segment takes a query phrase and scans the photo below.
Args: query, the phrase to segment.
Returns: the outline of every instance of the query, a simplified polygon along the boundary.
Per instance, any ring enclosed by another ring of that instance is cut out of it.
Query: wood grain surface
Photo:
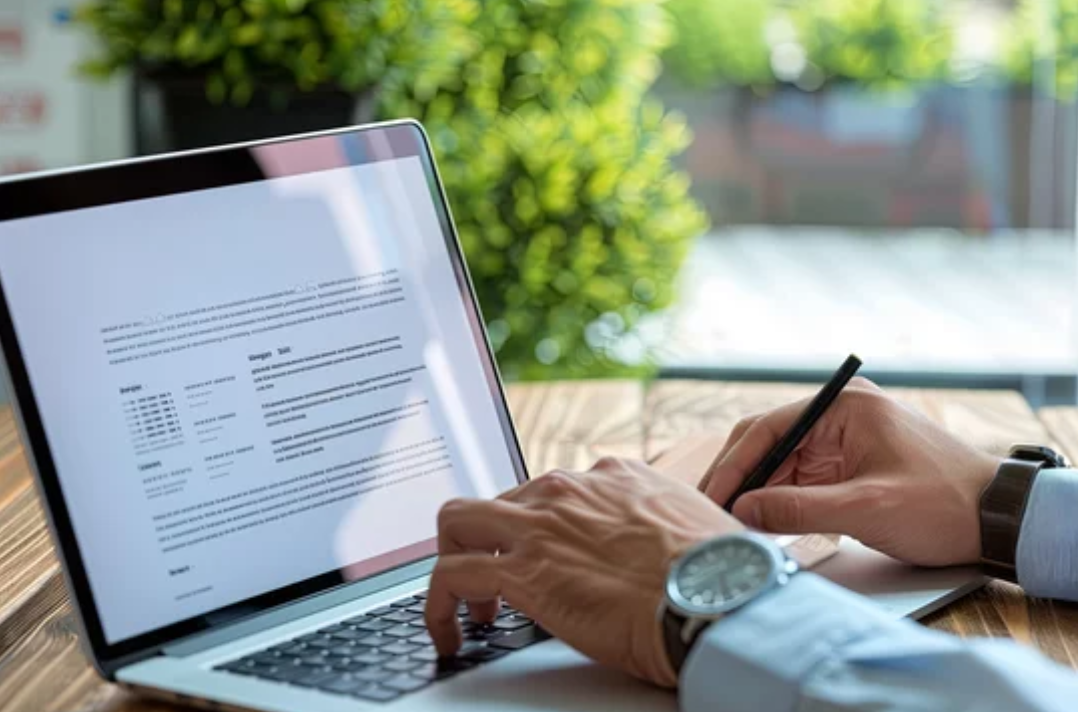
[[[142,700],[99,680],[80,652],[77,628],[9,411],[0,411],[0,708],[3,712],[162,711],[179,709],[174,706]],[[814,388],[788,385],[676,381],[658,382],[649,387],[637,382],[615,381],[517,385],[508,389],[518,431],[533,477],[556,467],[581,470],[603,455],[652,458],[680,439],[696,433],[713,433],[723,438],[740,418],[813,394]],[[999,453],[1015,442],[1051,442],[1073,458],[1078,458],[1078,409],[1049,409],[1036,416],[1018,394],[1005,392],[897,390],[896,395],[971,442]],[[1078,668],[1078,606],[1028,599],[1016,587],[996,583],[927,619],[927,625],[963,636],[1008,636],[1035,646],[1054,659]]]

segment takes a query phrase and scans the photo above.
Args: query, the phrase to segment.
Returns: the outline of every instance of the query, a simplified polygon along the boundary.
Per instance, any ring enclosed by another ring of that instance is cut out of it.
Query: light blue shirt
[[[790,584],[765,596],[711,627],[696,645],[682,671],[680,701],[683,712],[850,712],[974,710],[981,712],[1073,712],[1078,709],[1078,674],[1010,641],[963,639],[927,629],[907,620],[896,620],[874,604],[811,573],[796,575]],[[1040,472],[1030,496],[1017,550],[1018,578],[1028,595],[1078,601],[1078,470],[1048,470]]]

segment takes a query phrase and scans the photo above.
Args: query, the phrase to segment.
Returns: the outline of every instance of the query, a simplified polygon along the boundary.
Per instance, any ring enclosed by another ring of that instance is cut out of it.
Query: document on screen
[[[492,497],[515,484],[515,474],[475,337],[421,164],[414,157],[0,224],[0,275],[108,640],[119,640],[302,580],[401,550],[434,537],[437,509],[452,496]]]

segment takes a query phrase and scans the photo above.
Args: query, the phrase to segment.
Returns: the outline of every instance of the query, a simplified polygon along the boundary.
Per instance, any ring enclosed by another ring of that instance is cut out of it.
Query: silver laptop
[[[102,676],[149,694],[217,709],[308,710],[674,710],[675,697],[592,664],[546,634],[523,614],[505,606],[494,625],[479,627],[465,621],[466,646],[454,661],[438,660],[423,625],[424,592],[435,552],[436,512],[451,497],[491,498],[525,480],[525,467],[428,142],[418,123],[400,122],[0,181],[0,335],[21,425],[83,631],[86,653]],[[978,583],[969,572],[915,573],[906,568],[873,568],[879,557],[854,547],[827,564],[881,598],[898,615],[927,610]]]

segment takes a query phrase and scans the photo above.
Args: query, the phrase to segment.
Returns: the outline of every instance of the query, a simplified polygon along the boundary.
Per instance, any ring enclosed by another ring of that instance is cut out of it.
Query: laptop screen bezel
[[[518,482],[528,479],[525,464],[479,306],[428,139],[419,123],[407,120],[120,162],[0,181],[0,224],[8,221],[243,184],[340,168],[344,150],[331,165],[314,158],[325,153],[312,150],[301,169],[266,174],[256,157],[257,150],[277,144],[319,141],[334,137],[353,142],[346,166],[413,156],[420,159],[488,385]],[[165,645],[208,630],[218,628],[304,598],[359,583],[333,571],[111,644],[107,642],[26,366],[3,286],[0,278],[0,345],[6,358],[8,376],[27,454],[45,502],[54,541],[65,565],[66,577],[84,628],[86,648],[98,670],[108,676],[121,665],[153,654]],[[365,582],[431,557],[421,555],[364,578]]]

